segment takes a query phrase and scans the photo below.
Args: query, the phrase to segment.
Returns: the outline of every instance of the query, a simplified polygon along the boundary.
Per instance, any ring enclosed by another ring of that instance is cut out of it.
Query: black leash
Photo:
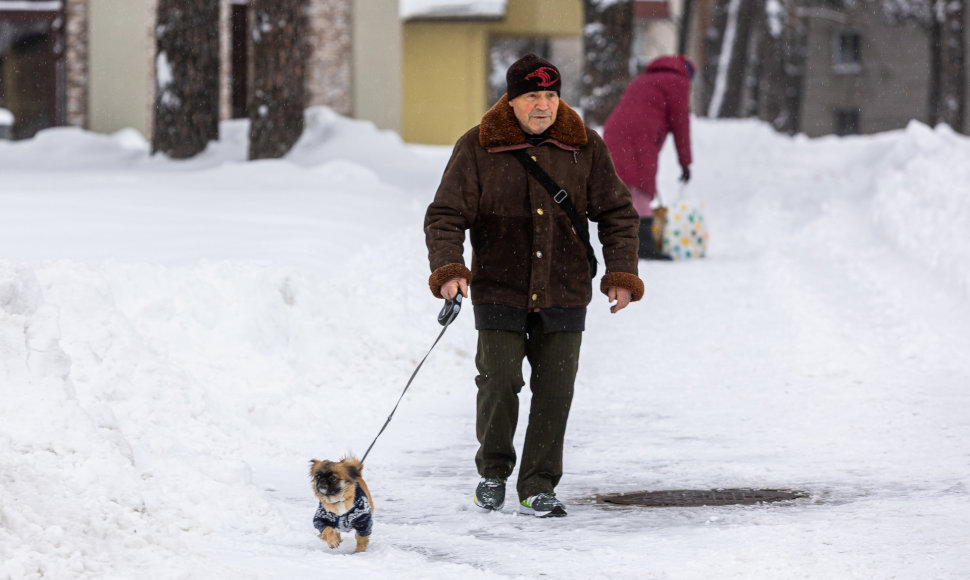
[[[462,300],[462,295],[459,291],[453,299],[447,300],[438,315],[438,321],[443,327],[438,336],[427,353],[417,366],[407,382],[398,400],[381,429],[370,445],[367,449],[360,461],[361,467],[377,440],[387,427],[416,375],[426,360],[440,340],[449,326],[457,316],[460,311]]]

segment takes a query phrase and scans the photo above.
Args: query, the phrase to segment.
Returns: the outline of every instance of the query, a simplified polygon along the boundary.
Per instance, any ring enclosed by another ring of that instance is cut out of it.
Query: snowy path
[[[892,193],[881,175],[898,168],[907,184],[920,174],[893,156],[950,139],[921,131],[856,140],[809,141],[784,139],[755,124],[697,124],[698,166],[690,192],[707,200],[714,245],[709,260],[684,263],[642,263],[647,298],[614,316],[601,295],[590,307],[559,495],[570,505],[569,518],[545,521],[514,515],[514,496],[501,514],[483,514],[474,509],[474,334],[470,309],[459,317],[423,368],[364,470],[377,506],[369,553],[352,556],[352,541],[331,552],[313,534],[307,460],[364,451],[439,329],[433,320],[440,304],[427,291],[421,217],[447,150],[396,150],[384,139],[377,144],[386,154],[371,163],[363,153],[374,136],[338,119],[309,144],[339,151],[343,138],[347,157],[317,167],[312,146],[295,152],[295,167],[276,163],[166,169],[154,163],[111,165],[109,150],[96,169],[35,175],[43,159],[15,159],[26,170],[7,171],[0,234],[9,262],[0,261],[0,379],[5,401],[0,416],[0,578],[371,578],[958,579],[970,569],[970,362],[970,299],[957,264],[967,242],[922,262],[891,228],[893,213],[876,199]],[[646,509],[602,507],[591,500],[597,493],[721,487],[782,488],[808,491],[812,497],[786,505]],[[674,174],[672,158],[663,158],[661,178]]]
[[[392,541],[416,546],[431,561],[460,562],[501,575],[535,577],[562,559],[578,577],[634,578],[875,577],[890,570],[898,577],[943,577],[955,571],[953,557],[970,564],[962,553],[966,540],[968,442],[970,419],[966,413],[970,370],[962,353],[970,352],[970,312],[965,301],[931,283],[922,266],[896,256],[867,224],[864,208],[850,202],[834,202],[809,223],[803,223],[809,192],[790,191],[787,205],[743,208],[755,223],[736,222],[737,231],[762,230],[766,239],[745,240],[725,235],[710,260],[703,263],[645,264],[648,301],[610,317],[603,302],[595,302],[586,341],[561,495],[575,503],[568,520],[545,525],[517,517],[488,517],[469,510],[467,498],[474,477],[469,460],[475,446],[467,444],[420,455],[422,462],[456,465],[440,475],[454,474],[442,515],[414,519],[393,511],[390,520],[407,522]],[[811,491],[813,499],[794,506],[647,510],[605,510],[583,501],[598,493],[652,489],[708,489],[722,487],[789,488]],[[428,504],[442,503],[440,486],[427,495]],[[405,540],[417,526],[419,541]],[[833,184],[814,182],[812,188],[830,188]],[[405,488],[422,485],[416,477]]]

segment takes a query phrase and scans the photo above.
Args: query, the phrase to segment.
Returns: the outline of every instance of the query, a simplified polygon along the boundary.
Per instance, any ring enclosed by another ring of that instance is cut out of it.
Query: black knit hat
[[[506,75],[508,99],[511,100],[525,93],[537,91],[554,91],[558,94],[561,89],[561,78],[558,68],[551,63],[530,52],[518,60],[509,67]]]

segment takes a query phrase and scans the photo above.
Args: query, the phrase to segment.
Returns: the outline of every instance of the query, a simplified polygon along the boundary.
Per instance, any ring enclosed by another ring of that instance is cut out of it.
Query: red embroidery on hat
[[[540,67],[531,73],[525,76],[523,80],[528,80],[534,77],[541,79],[536,82],[540,87],[548,87],[553,85],[559,80],[555,70],[549,67]]]

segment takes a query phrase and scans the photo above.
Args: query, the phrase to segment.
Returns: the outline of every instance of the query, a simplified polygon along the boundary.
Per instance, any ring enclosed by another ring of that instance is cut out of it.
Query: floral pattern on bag
[[[709,233],[703,215],[703,202],[681,201],[668,208],[663,232],[662,251],[675,260],[698,258],[703,258],[706,254],[709,241]]]

